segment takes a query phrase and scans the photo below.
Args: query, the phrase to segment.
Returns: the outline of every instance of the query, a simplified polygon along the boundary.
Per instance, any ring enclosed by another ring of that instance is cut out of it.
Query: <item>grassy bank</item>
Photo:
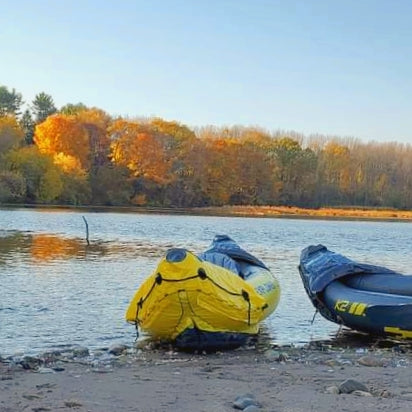
[[[199,213],[204,213],[231,216],[250,216],[273,217],[294,217],[333,218],[352,219],[395,220],[412,220],[412,211],[405,211],[389,209],[344,208],[328,208],[310,209],[294,207],[278,206],[225,206],[221,207],[199,208]]]

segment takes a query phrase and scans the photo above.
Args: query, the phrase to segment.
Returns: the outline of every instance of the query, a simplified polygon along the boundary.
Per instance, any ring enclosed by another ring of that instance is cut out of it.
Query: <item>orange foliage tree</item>
[[[144,178],[159,183],[165,183],[169,178],[168,173],[170,169],[170,162],[167,158],[167,153],[159,137],[149,125],[118,119],[112,123],[109,129],[109,135],[111,138],[111,158],[114,163],[119,165],[126,166],[130,171],[132,175],[138,178]]]
[[[200,172],[200,180],[201,190],[207,195],[210,200],[211,204],[220,205],[228,204],[232,194],[236,189],[238,181],[237,164],[236,153],[233,149],[233,141],[222,139],[209,139],[204,142],[205,146],[202,157],[197,159],[197,165],[194,166],[195,173]],[[204,166],[199,169],[199,162],[204,162]]]
[[[109,150],[109,141],[106,131],[110,118],[106,113],[98,109],[90,109],[80,111],[73,115],[57,114],[49,117],[42,123],[36,126],[34,140],[41,153],[53,155],[55,163],[60,165],[67,172],[73,172],[81,169],[88,172],[93,166],[104,163],[107,158]]]

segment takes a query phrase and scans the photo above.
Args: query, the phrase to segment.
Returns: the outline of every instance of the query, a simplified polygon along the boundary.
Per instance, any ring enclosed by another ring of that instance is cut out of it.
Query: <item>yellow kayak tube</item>
[[[260,260],[242,249],[227,235],[217,235],[214,240],[210,249],[197,256],[188,250],[177,248],[169,250],[156,269],[142,284],[131,301],[126,313],[126,320],[157,339],[173,342],[178,347],[192,349],[217,349],[237,347],[244,343],[250,336],[259,333],[259,323],[274,311],[280,299],[280,289],[276,278]]]

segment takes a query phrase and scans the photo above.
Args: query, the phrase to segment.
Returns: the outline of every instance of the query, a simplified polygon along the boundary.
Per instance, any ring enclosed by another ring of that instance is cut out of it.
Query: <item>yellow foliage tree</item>
[[[28,201],[43,202],[49,202],[54,200],[61,194],[63,187],[63,183],[61,177],[61,171],[53,162],[51,156],[40,153],[37,147],[33,146],[29,146],[14,150],[9,152],[6,157],[6,162],[10,170],[23,176],[26,182],[27,195]]]
[[[351,164],[350,159],[350,151],[347,147],[332,141],[327,143],[323,150],[322,156],[325,163],[326,178],[328,184],[336,185],[343,193],[348,193],[351,187],[351,173],[350,168]]]
[[[166,136],[172,137],[175,141],[176,145],[180,145],[185,142],[192,141],[195,139],[195,133],[186,126],[179,123],[175,121],[167,121],[160,118],[155,118],[150,121],[150,124],[155,131]]]
[[[86,129],[80,121],[74,116],[57,114],[49,117],[42,123],[36,126],[35,130],[34,141],[41,153],[52,155],[61,166],[64,159],[69,161],[68,169],[73,162],[73,158],[77,159],[79,165],[84,169],[88,169],[90,166],[89,158],[90,152],[89,137]]]

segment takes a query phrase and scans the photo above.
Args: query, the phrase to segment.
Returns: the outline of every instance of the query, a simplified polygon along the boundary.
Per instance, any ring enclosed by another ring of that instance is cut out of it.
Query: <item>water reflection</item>
[[[50,263],[57,260],[79,258],[84,259],[87,255],[96,256],[103,256],[108,253],[109,249],[106,245],[96,244],[88,247],[84,240],[75,238],[66,238],[61,236],[50,234],[35,234],[27,232],[3,232],[0,235],[0,264],[8,264],[18,259],[27,260],[29,257],[35,264],[44,263]]]
[[[77,239],[69,239],[51,235],[40,234],[31,236],[30,251],[31,257],[37,262],[47,262],[58,259],[69,259],[78,256],[84,258],[87,252],[87,245]],[[103,247],[100,251],[104,254]]]
[[[121,256],[125,257],[140,256],[147,256],[160,257],[169,246],[159,249],[159,245],[156,245],[139,242],[132,243],[128,242],[124,243],[119,242],[99,241],[87,244],[86,240],[78,238],[70,238],[53,234],[39,234],[27,232],[13,231],[0,231],[0,265],[9,264],[19,260],[26,260],[30,258],[34,264],[52,264],[62,260],[67,260],[76,259],[83,260],[88,259],[107,258],[112,259]]]

